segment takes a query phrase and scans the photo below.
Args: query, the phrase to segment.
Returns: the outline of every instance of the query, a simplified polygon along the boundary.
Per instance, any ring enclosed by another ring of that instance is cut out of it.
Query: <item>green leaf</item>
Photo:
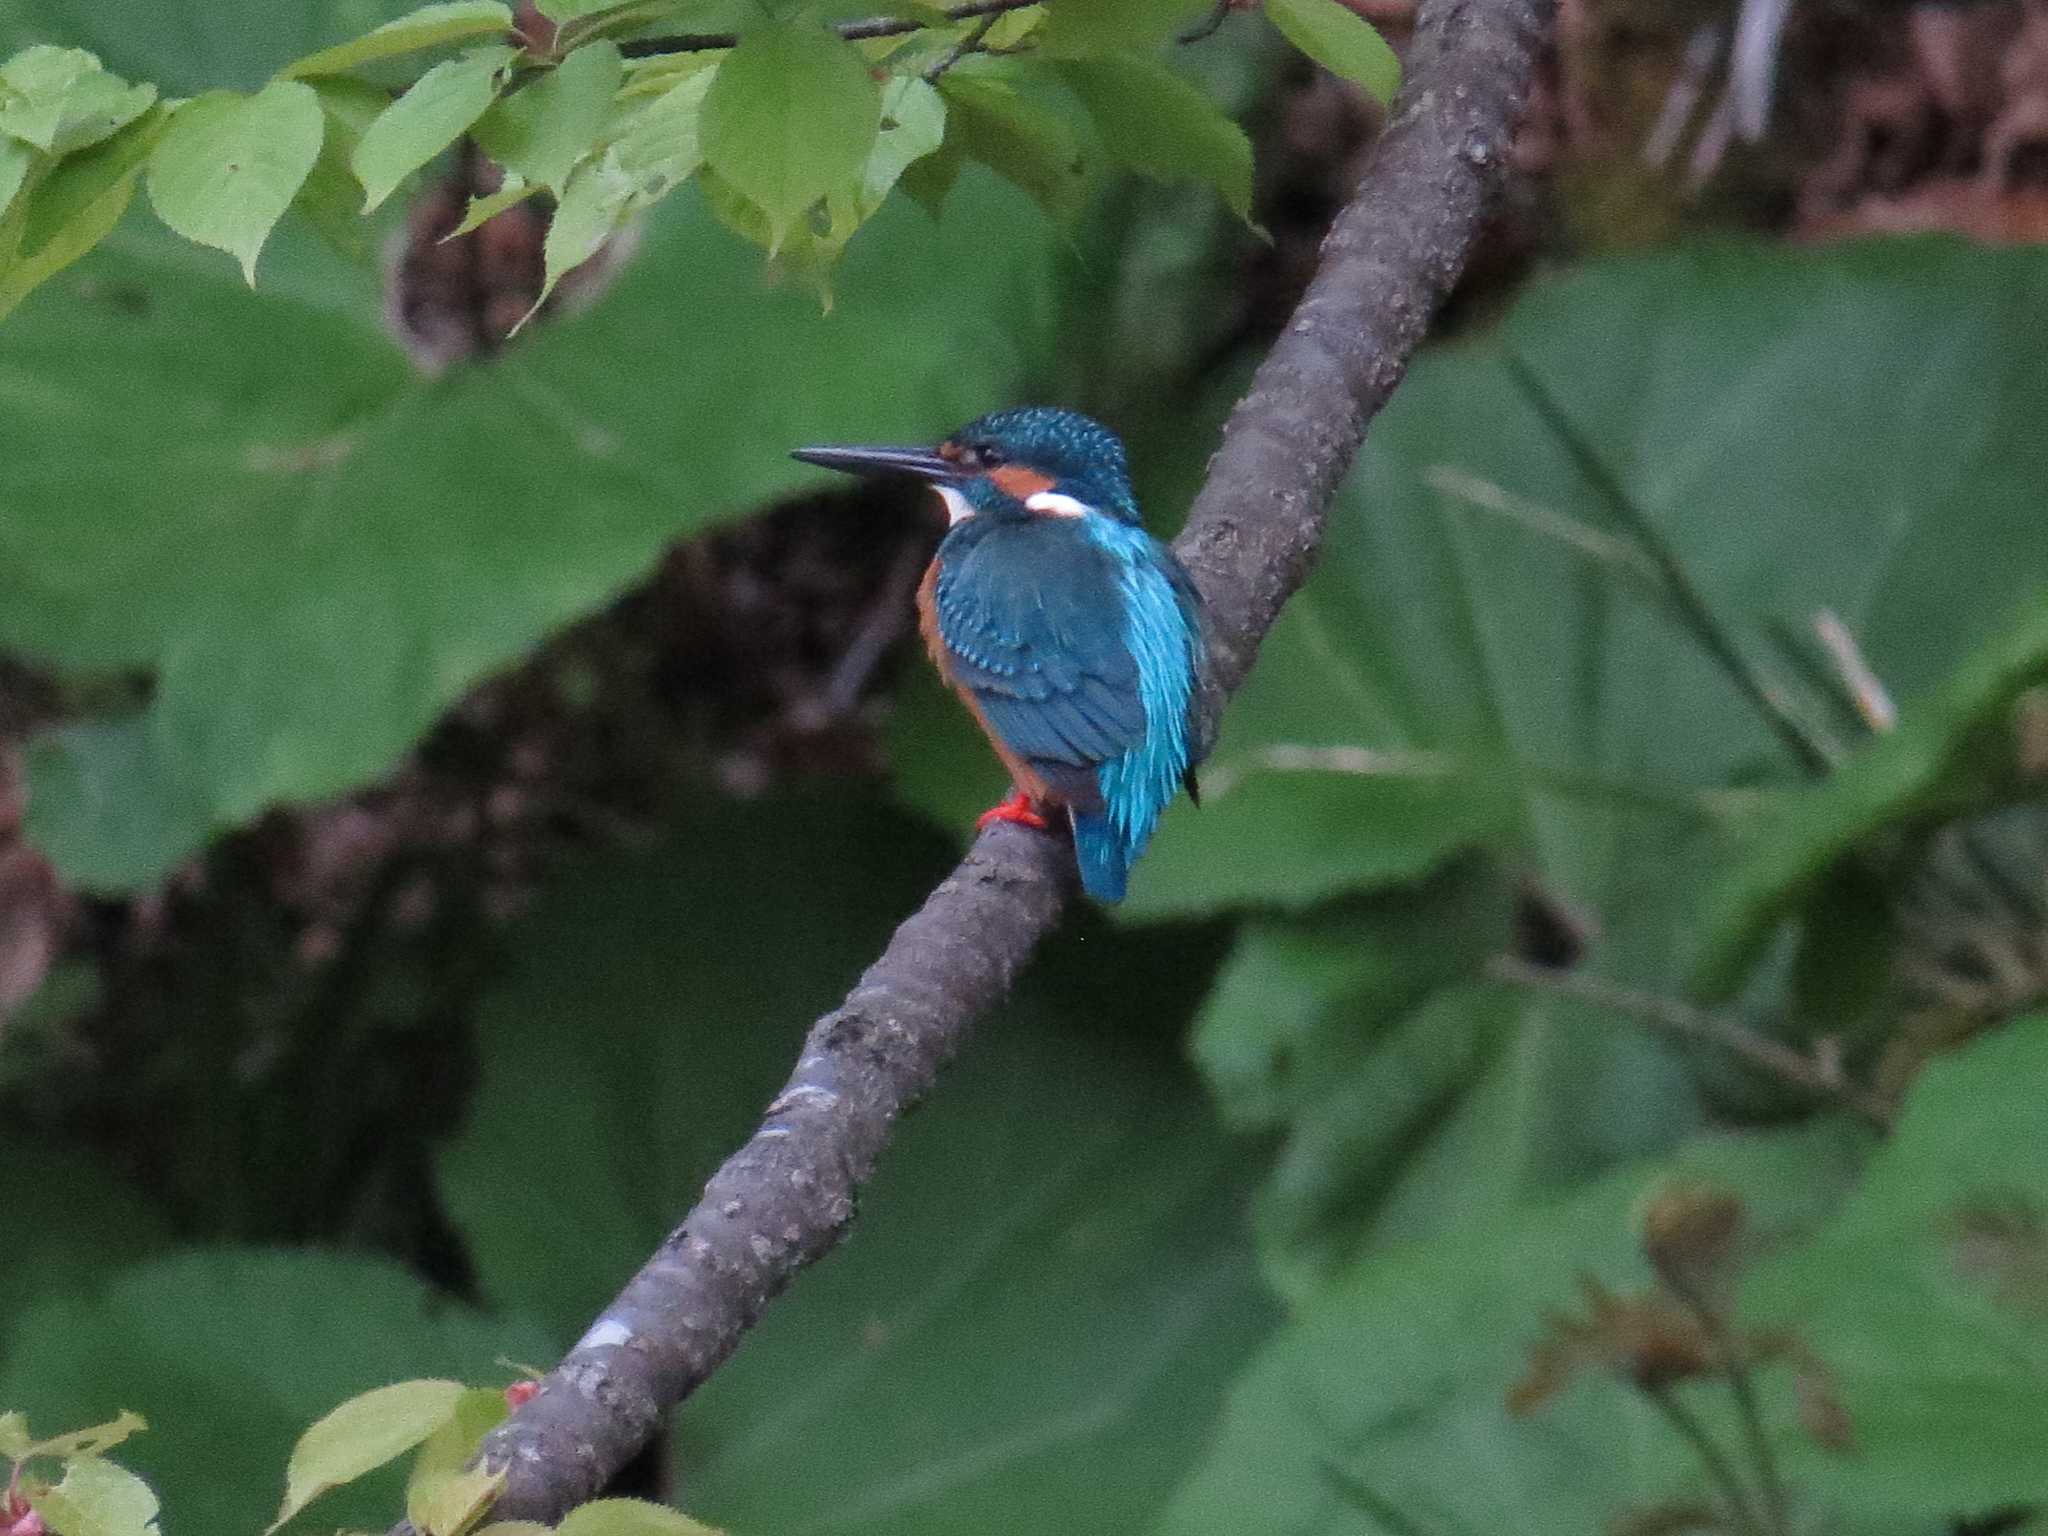
[[[1810,1244],[1772,1259],[1745,1287],[1744,1298],[1760,1320],[1793,1325],[1827,1369],[1854,1433],[1854,1459],[1826,1455],[1797,1439],[1787,1443],[1798,1474],[1848,1516],[1849,1530],[1879,1518],[1917,1517],[1931,1527],[1959,1512],[2048,1499],[2048,1421],[2038,1409],[2048,1392],[2048,1097],[2048,1018],[2036,1016],[2012,1024],[1926,1069],[1867,1179],[1836,1220]]]
[[[253,286],[257,259],[274,225],[297,195],[319,155],[325,123],[319,97],[302,82],[279,81],[248,98],[221,91],[197,98],[177,108],[150,156],[148,183],[152,206],[167,225],[190,240],[225,251],[239,260],[246,280]]]
[[[1208,0],[1051,0],[1041,34],[1046,53],[1057,58],[1086,58],[1132,48],[1148,48],[1168,41],[1189,19],[1207,7]]]
[[[0,135],[0,229],[5,229],[4,220],[27,179],[29,172],[37,157],[33,149],[24,142]]]
[[[938,228],[911,209],[883,210],[841,268],[842,311],[826,319],[806,294],[763,290],[757,256],[721,231],[692,196],[672,199],[649,220],[632,265],[573,325],[539,327],[492,367],[422,378],[392,344],[375,275],[345,266],[288,222],[265,256],[265,287],[252,297],[225,267],[211,275],[172,239],[152,230],[101,253],[71,301],[34,307],[8,323],[7,361],[38,387],[0,394],[0,431],[13,465],[0,508],[0,643],[67,672],[143,668],[155,681],[144,712],[119,724],[98,719],[44,738],[31,771],[34,838],[97,889],[155,879],[210,836],[282,800],[328,797],[380,776],[461,695],[648,572],[670,543],[808,482],[786,448],[830,434],[940,433],[1020,388],[1053,352],[1053,237],[1011,191],[989,181],[962,187]],[[691,367],[647,337],[692,330]],[[93,518],[79,517],[77,464],[92,464]],[[242,345],[191,350],[178,339],[196,333],[240,336]],[[722,420],[737,394],[754,401],[742,418]]]
[[[880,91],[860,53],[836,35],[812,24],[772,23],[747,32],[719,67],[703,102],[701,132],[705,163],[768,216],[772,245],[779,244],[800,215],[831,190],[857,177],[877,139],[881,110]]]
[[[1245,927],[1198,1018],[1190,1046],[1228,1122],[1237,1130],[1285,1132],[1286,1138],[1254,1213],[1268,1278],[1282,1294],[1299,1301],[1354,1259],[1366,1241],[1409,1226],[1431,1231],[1483,1213],[1486,1202],[1522,1192],[1523,1178],[1510,1166],[1495,1166],[1510,1189],[1438,1188],[1425,1202],[1388,1200],[1405,1174],[1454,1141],[1460,1118],[1448,1111],[1482,1095],[1488,1071],[1542,1025],[1519,997],[1472,983],[1482,963],[1508,943],[1513,907],[1513,881],[1485,855],[1471,855],[1427,882],[1329,906],[1297,922],[1254,921]],[[1558,1168],[1541,1165],[1538,1184],[1558,1177]]]
[[[474,1380],[502,1372],[493,1362],[503,1353],[544,1359],[550,1346],[531,1324],[515,1318],[487,1318],[431,1290],[394,1263],[308,1251],[287,1253],[215,1247],[113,1270],[91,1294],[54,1294],[0,1323],[0,1401],[20,1404],[43,1423],[78,1422],[105,1410],[92,1404],[126,1400],[148,1417],[153,1428],[124,1446],[121,1460],[149,1481],[182,1524],[196,1532],[257,1531],[265,1524],[277,1500],[276,1476],[304,1425],[338,1400],[376,1384],[422,1370]],[[326,1496],[320,1528],[385,1526],[397,1505],[400,1477],[395,1466]]]
[[[322,1494],[359,1478],[419,1445],[450,1419],[465,1389],[459,1381],[423,1379],[395,1383],[363,1392],[333,1408],[307,1429],[294,1446],[287,1469],[285,1495],[268,1530],[273,1532]]]
[[[712,74],[692,73],[660,95],[633,108],[619,119],[613,140],[575,169],[551,218],[544,248],[545,275],[542,302],[566,274],[592,257],[623,224],[695,173],[701,163],[699,119]]]
[[[1339,0],[1265,0],[1264,12],[1296,48],[1334,74],[1360,85],[1384,105],[1390,103],[1401,82],[1401,62],[1377,30]]]
[[[1823,1123],[1794,1132],[1697,1140],[1670,1161],[1618,1170],[1556,1202],[1525,1205],[1506,1217],[1456,1228],[1428,1243],[1391,1245],[1367,1254],[1294,1314],[1234,1388],[1209,1454],[1152,1529],[1159,1536],[1238,1536],[1252,1529],[1342,1533],[1402,1529],[1378,1518],[1388,1508],[1427,1532],[1582,1532],[1612,1529],[1633,1509],[1667,1500],[1687,1487],[1690,1453],[1642,1397],[1613,1382],[1586,1382],[1525,1417],[1510,1417],[1504,1401],[1550,1315],[1567,1305],[1586,1277],[1619,1291],[1639,1291],[1651,1278],[1639,1244],[1641,1207],[1662,1188],[1703,1181],[1741,1196],[1749,1231],[1776,1235],[1814,1227],[1835,1204],[1868,1138],[1854,1127]]]
[[[573,166],[594,148],[622,79],[622,60],[615,44],[599,42],[574,50],[555,68],[524,89],[497,101],[475,125],[475,137],[484,150],[505,169],[559,194]]]
[[[308,82],[319,98],[326,125],[319,155],[292,207],[308,219],[333,248],[358,262],[369,255],[374,227],[361,216],[361,190],[349,166],[363,134],[391,100],[385,91],[347,76],[318,77]]]
[[[176,762],[142,719],[69,723],[34,739],[27,750],[30,773],[38,787],[25,819],[30,838],[82,888],[95,891],[119,889],[170,867],[207,837],[210,819],[202,797],[179,788]],[[134,787],[147,782],[161,786],[155,793],[137,795]]]
[[[105,71],[96,57],[82,50],[34,45],[0,64],[0,144],[9,136],[45,152],[61,156],[102,141],[147,111],[156,102],[156,86],[148,84],[133,85]]]
[[[131,1412],[121,1412],[113,1420],[78,1430],[65,1432],[26,1444],[20,1449],[18,1458],[47,1457],[67,1460],[96,1457],[123,1444],[134,1435],[147,1430],[148,1425],[142,1417]]]
[[[499,214],[530,199],[545,189],[527,184],[515,175],[508,175],[496,192],[470,198],[462,219],[447,238],[452,239],[471,232]]]
[[[947,138],[936,150],[908,164],[898,182],[906,196],[917,202],[934,221],[942,217],[946,200],[967,157],[956,139]]]
[[[938,86],[948,106],[950,138],[966,152],[1030,194],[1055,220],[1066,221],[1078,214],[1087,188],[1086,167],[1077,142],[1065,120],[1021,95],[1004,80],[968,75],[956,70],[943,77]]]
[[[884,88],[882,99],[882,126],[861,173],[858,198],[861,219],[871,218],[912,164],[938,150],[944,140],[946,116],[944,100],[934,86],[916,76],[894,76]]]
[[[1248,137],[1200,89],[1157,60],[1128,54],[1062,62],[1058,72],[1094,119],[1109,157],[1134,170],[1163,181],[1193,179],[1215,187],[1232,211],[1249,220],[1253,185],[1253,155]]]
[[[491,1507],[508,1478],[509,1468],[491,1469],[479,1468],[454,1471],[439,1478],[408,1487],[407,1516],[421,1536],[463,1536]]]
[[[407,1479],[406,1498],[407,1517],[424,1536],[446,1536],[475,1522],[503,1484],[503,1474],[468,1468],[485,1435],[508,1416],[509,1409],[503,1390],[473,1387],[462,1392],[446,1420],[423,1442]]]
[[[11,136],[47,153],[63,155],[101,141],[148,110],[156,98],[156,87],[147,84],[133,85],[104,71],[98,58],[82,50],[39,45],[28,48],[0,64],[0,137]]]
[[[431,4],[388,22],[352,41],[326,48],[288,65],[279,75],[284,79],[345,73],[372,62],[450,44],[503,36],[514,28],[513,12],[499,0],[447,0],[443,3]]]
[[[1513,842],[1521,807],[1499,780],[1426,766],[1419,771],[1374,766],[1369,760],[1354,770],[1314,762],[1291,769],[1252,767],[1219,784],[1194,814],[1179,815],[1138,866],[1123,914],[1133,918],[1208,915],[1236,905],[1300,909],[1343,892],[1397,884],[1422,877],[1467,846]]]
[[[1178,1053],[1178,1035],[1217,957],[1216,933],[1121,934],[1098,927],[1046,959],[899,1137],[861,1197],[859,1235],[784,1297],[680,1416],[692,1514],[733,1531],[797,1530],[821,1521],[850,1536],[921,1536],[968,1531],[1136,1530],[1198,1448],[1217,1393],[1267,1321],[1236,1214],[1249,1180],[1245,1148],[1220,1135]],[[594,863],[563,881],[511,938],[521,962],[494,987],[481,1015],[483,1073],[471,1122],[442,1156],[440,1185],[494,1301],[576,1337],[746,1133],[786,1073],[807,1022],[840,999],[849,980],[951,863],[950,851],[903,818],[843,790],[824,796],[707,805],[642,856]],[[530,1133],[542,1105],[553,1118],[593,1129],[552,1149]],[[548,1213],[579,1211],[573,1230]]]
[[[435,66],[394,102],[367,128],[352,157],[352,167],[365,192],[365,213],[378,207],[406,177],[433,159],[470,128],[492,104],[503,85],[506,68],[516,54],[507,47],[482,47]]]
[[[718,1531],[667,1506],[629,1498],[612,1498],[591,1501],[570,1512],[557,1530],[557,1536],[721,1536]]]
[[[157,1536],[158,1499],[148,1485],[137,1474],[95,1457],[69,1462],[61,1481],[54,1487],[29,1495],[29,1503],[56,1536]]]
[[[596,38],[618,36],[669,18],[677,14],[677,0],[624,0],[624,3],[605,5],[577,5],[578,14],[570,18],[555,18],[562,22],[556,41],[558,49],[567,50],[583,46]]]
[[[1719,877],[1708,898],[1694,986],[1709,996],[1726,996],[1738,987],[1784,918],[1815,894],[1831,871],[1890,832],[1923,830],[1936,822],[1984,810],[2037,791],[2019,760],[2012,709],[2020,693],[2048,681],[2048,592],[2030,598],[1929,697],[1904,702],[1897,729],[1865,747],[1820,784],[1782,793],[1756,822],[1735,863]]]
[[[10,256],[0,249],[0,318],[5,318],[33,289],[89,252],[117,225],[132,198],[136,180],[169,115],[160,105],[106,140],[64,158],[37,181],[23,208],[19,202],[0,226],[0,235],[14,224],[15,249]]]

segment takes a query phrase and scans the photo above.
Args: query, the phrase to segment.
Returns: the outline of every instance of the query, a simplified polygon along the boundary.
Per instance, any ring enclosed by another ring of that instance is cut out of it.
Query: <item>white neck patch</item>
[[[974,507],[959,490],[943,485],[933,485],[934,489],[943,501],[949,518],[949,526],[956,525],[974,515]]]
[[[1077,498],[1053,491],[1041,491],[1027,497],[1023,503],[1028,510],[1043,514],[1067,517],[1079,517],[1089,514],[1093,509]]]

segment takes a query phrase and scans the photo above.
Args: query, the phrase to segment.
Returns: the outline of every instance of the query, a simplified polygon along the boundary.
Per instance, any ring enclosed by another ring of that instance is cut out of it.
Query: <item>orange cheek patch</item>
[[[1023,466],[1010,465],[997,468],[989,472],[988,478],[1000,490],[1015,500],[1026,501],[1030,496],[1050,490],[1055,483],[1053,478],[1035,470]]]

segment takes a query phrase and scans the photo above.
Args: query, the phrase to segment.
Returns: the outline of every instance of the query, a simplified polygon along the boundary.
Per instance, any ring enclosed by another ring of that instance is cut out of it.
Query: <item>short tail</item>
[[[1083,886],[1089,896],[1100,902],[1115,903],[1123,900],[1133,852],[1118,834],[1106,814],[1071,811],[1075,850]]]

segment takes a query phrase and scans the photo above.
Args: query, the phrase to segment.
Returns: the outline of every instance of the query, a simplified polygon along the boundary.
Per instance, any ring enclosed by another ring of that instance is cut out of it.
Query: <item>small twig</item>
[[[1597,977],[1543,968],[1511,956],[1498,956],[1487,964],[1489,979],[1515,988],[1578,1000],[1628,1016],[1654,1031],[1675,1038],[1717,1046],[1763,1072],[1854,1110],[1881,1130],[1892,1127],[1895,1107],[1882,1097],[1848,1080],[1837,1065],[1830,1065],[1752,1031],[1731,1018],[1701,1010],[1681,1000],[1639,991]]]
[[[1589,557],[1619,569],[1661,596],[1665,582],[1654,560],[1632,539],[1615,537],[1566,514],[1519,495],[1491,481],[1452,466],[1442,465],[1426,469],[1422,480],[1432,488],[1479,510],[1491,512],[1542,536],[1557,540]]]
[[[1833,756],[1745,655],[1724,627],[1661,532],[1633,500],[1525,360],[1510,348],[1503,353],[1504,364],[1525,398],[1566,451],[1581,475],[1655,564],[1667,596],[1680,619],[1708,655],[1758,711],[1765,723],[1799,762],[1817,777],[1833,768]]]
[[[1672,1426],[1692,1447],[1700,1459],[1710,1481],[1717,1487],[1728,1504],[1731,1517],[1738,1530],[1752,1536],[1764,1536],[1764,1529],[1758,1522],[1741,1479],[1723,1451],[1696,1417],[1680,1403],[1667,1386],[1644,1387],[1645,1393]]]
[[[1817,638],[1828,653],[1858,713],[1873,732],[1884,735],[1896,727],[1896,707],[1888,691],[1864,657],[1852,632],[1834,611],[1823,609],[1814,618],[1813,625]]]
[[[1724,1312],[1680,1273],[1663,1275],[1664,1283],[1696,1317],[1722,1358],[1764,1502],[1765,1526],[1771,1536],[1787,1536],[1787,1493],[1768,1439],[1746,1349]]]
[[[1000,12],[990,11],[937,62],[923,75],[927,83],[934,83],[969,54],[980,49],[1001,16]]]
[[[620,45],[621,55],[630,59],[736,48],[741,37],[737,32],[683,34],[630,41]],[[929,29],[934,24],[926,20],[889,16],[878,16],[836,24],[833,30],[843,39],[854,41],[905,35]],[[951,23],[985,17],[992,18],[1038,4],[1043,0],[974,0],[948,8],[946,14]]]
[[[877,595],[821,691],[822,711],[825,721],[851,716],[877,666],[909,622],[913,610],[911,598],[929,554],[922,545],[910,545],[900,552],[878,590]]]

